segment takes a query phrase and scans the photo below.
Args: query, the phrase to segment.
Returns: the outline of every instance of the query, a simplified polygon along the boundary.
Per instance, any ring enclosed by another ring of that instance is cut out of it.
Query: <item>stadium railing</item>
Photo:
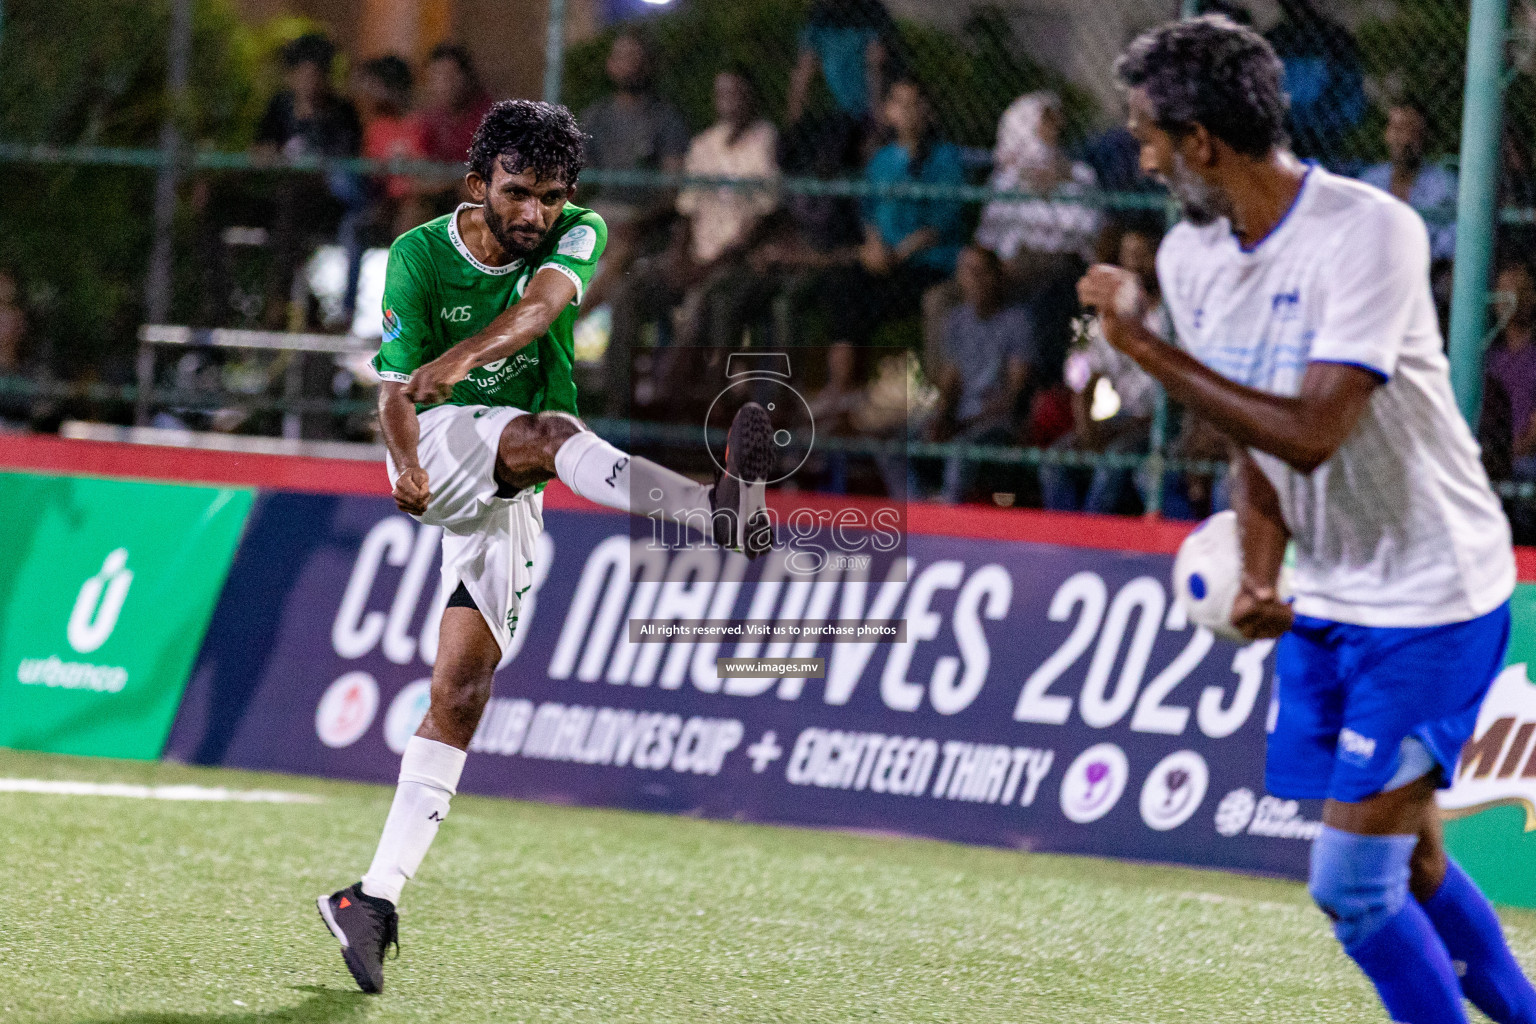
[[[1298,123],[1300,148],[1353,167],[1378,154],[1385,107],[1405,97],[1419,103],[1431,118],[1430,152],[1449,152],[1464,137],[1461,108],[1499,111],[1498,96],[1488,96],[1489,79],[1515,92],[1506,108],[1520,125],[1535,105],[1519,102],[1531,87],[1531,21],[1521,21],[1506,48],[1504,0],[1475,0],[1470,7],[1445,0],[1393,0],[1384,4],[1339,3],[1324,10],[1309,2],[1297,3],[1292,23],[1263,24],[1284,57],[1317,55],[1325,68],[1344,68],[1323,102]],[[167,117],[157,148],[95,145],[47,146],[0,140],[0,164],[43,168],[104,167],[157,172],[162,194],[193,172],[292,174],[399,174],[450,182],[463,172],[459,165],[353,159],[275,159],[190,145],[180,129],[187,100],[185,66],[192,40],[188,0],[172,0],[171,37],[168,41]],[[964,54],[933,27],[902,21],[893,46],[901,63],[920,73],[953,56],[956,82],[936,83],[946,131],[974,147],[989,144],[997,112],[1021,87],[1065,89],[1070,116],[1080,118],[1089,105],[1060,77],[1032,66],[1006,27],[982,18],[963,29]],[[370,399],[303,397],[293,386],[298,371],[290,370],[283,395],[232,395],[156,385],[152,349],[163,342],[145,335],[134,384],[0,377],[0,396],[61,398],[132,407],[139,422],[153,404],[212,409],[234,404],[280,414],[283,434],[290,434],[300,414],[367,415]],[[995,200],[1020,201],[1039,197],[980,186],[873,185],[863,180],[796,177],[741,180],[593,169],[583,176],[587,184],[669,190],[690,186],[769,189],[788,194],[948,200],[974,206]],[[980,463],[1026,465],[1057,464],[1133,468],[1157,480],[1166,471],[1214,472],[1212,463],[1184,464],[1165,455],[1166,423],[1160,423],[1146,456],[914,443],[907,451],[922,458],[958,456]],[[580,104],[612,31],[575,46],[567,38],[564,2],[550,0],[544,98]],[[1459,336],[1476,324],[1476,353],[1463,340],[1458,347],[1458,385],[1480,384],[1487,288],[1471,265],[1488,259],[1475,253],[1469,261],[1458,260],[1457,299]],[[699,3],[694,12],[667,13],[647,23],[667,58],[703,44],[684,18],[717,17],[724,6]],[[1112,211],[1145,213],[1166,210],[1166,199],[1157,193],[1090,190],[1072,201]],[[776,26],[771,37],[728,39],[730,47],[788,66],[795,29]],[[1516,227],[1536,224],[1536,211],[1514,194],[1497,213],[1498,223]],[[1242,8],[1209,0],[1169,0],[1165,16]],[[175,208],[155,210],[155,253],[169,252]],[[1465,194],[1460,208],[1421,208],[1427,222],[1468,221]],[[1500,118],[1472,118],[1484,156]],[[1505,495],[1528,501],[1536,484],[1507,481]],[[708,102],[695,83],[677,83],[696,108]],[[675,78],[698,60],[669,60],[665,72]],[[150,275],[149,291],[169,287],[169,272]],[[167,308],[167,297],[149,294],[146,309]],[[1124,40],[1101,40],[1106,61]],[[1157,512],[1161,488],[1149,488],[1149,511]],[[1494,195],[1484,186],[1480,200],[1491,209]],[[711,54],[710,68],[732,53]],[[1099,128],[1113,121],[1113,115],[1097,117]],[[744,32],[770,32],[756,22]]]

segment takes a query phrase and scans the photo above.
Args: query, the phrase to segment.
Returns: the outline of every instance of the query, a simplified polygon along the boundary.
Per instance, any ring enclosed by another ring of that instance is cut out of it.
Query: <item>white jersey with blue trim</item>
[[[1492,611],[1511,596],[1516,575],[1509,526],[1481,463],[1479,448],[1456,406],[1429,283],[1429,245],[1425,224],[1409,206],[1376,188],[1311,167],[1291,209],[1269,235],[1249,250],[1242,248],[1224,218],[1202,227],[1183,222],[1169,232],[1158,253],[1158,277],[1181,344],[1202,362],[1231,380],[1274,394],[1296,396],[1310,361],[1336,362],[1361,367],[1382,378],[1356,427],[1330,459],[1308,476],[1270,455],[1251,453],[1278,493],[1284,520],[1296,544],[1295,611],[1317,618],[1374,627],[1421,627],[1464,621]]]

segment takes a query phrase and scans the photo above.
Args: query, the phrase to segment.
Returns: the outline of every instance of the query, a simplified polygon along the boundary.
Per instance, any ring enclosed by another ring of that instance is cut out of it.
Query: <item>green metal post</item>
[[[557,105],[561,98],[565,39],[564,28],[567,0],[549,0],[543,91],[543,101]]]
[[[1449,350],[1452,383],[1462,415],[1474,426],[1480,409],[1488,291],[1496,234],[1502,109],[1502,75],[1508,0],[1472,0],[1469,31],[1461,148],[1457,224]]]

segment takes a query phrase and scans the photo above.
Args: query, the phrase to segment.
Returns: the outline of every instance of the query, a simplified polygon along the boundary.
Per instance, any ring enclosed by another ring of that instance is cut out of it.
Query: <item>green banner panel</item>
[[[1536,742],[1536,687],[1530,678],[1536,670],[1536,585],[1518,585],[1512,601],[1513,627],[1507,666],[1485,698],[1472,739],[1464,748],[1452,788],[1441,792],[1441,806],[1447,818],[1445,829],[1449,850],[1496,903],[1536,908]]]
[[[83,755],[151,759],[160,754],[254,498],[254,490],[0,472],[0,742],[1,746]]]

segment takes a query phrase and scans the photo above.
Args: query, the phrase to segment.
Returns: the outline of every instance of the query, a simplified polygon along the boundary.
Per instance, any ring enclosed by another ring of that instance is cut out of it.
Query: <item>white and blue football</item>
[[[1243,564],[1236,512],[1228,510],[1213,515],[1200,524],[1182,543],[1174,561],[1173,580],[1176,599],[1183,602],[1191,622],[1208,629],[1217,636],[1240,643],[1247,642],[1231,623],[1233,606],[1240,588]],[[1281,571],[1277,589],[1282,600],[1290,597],[1289,568]]]

